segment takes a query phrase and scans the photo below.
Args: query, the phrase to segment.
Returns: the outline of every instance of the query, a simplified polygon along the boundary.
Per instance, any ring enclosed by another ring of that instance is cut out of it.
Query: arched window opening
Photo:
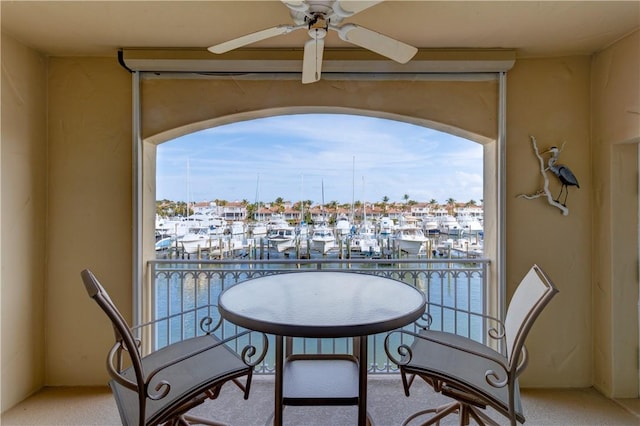
[[[156,155],[156,253],[158,259],[236,259],[241,270],[245,261],[270,259],[281,269],[278,259],[380,259],[425,261],[408,266],[416,270],[403,279],[429,293],[430,312],[437,327],[482,339],[481,315],[485,315],[488,302],[486,290],[487,264],[477,260],[483,258],[484,147],[479,143],[447,133],[411,123],[369,116],[324,113],[279,115],[235,122],[189,133],[158,145]],[[157,298],[152,302],[158,311],[177,312],[185,306],[184,288],[191,288],[189,276],[164,271],[154,276]],[[223,287],[215,291],[217,278],[205,274],[205,292],[198,290],[193,298],[215,299]],[[160,343],[169,342],[177,331],[169,327],[158,334]],[[455,292],[427,270],[447,274]],[[339,268],[367,268],[361,265],[342,264]],[[451,260],[469,259],[474,267]]]
[[[158,148],[156,186],[157,219],[160,227],[171,219],[186,221],[209,215],[225,222],[241,222],[246,231],[256,222],[266,222],[281,214],[293,225],[312,224],[324,220],[333,226],[341,219],[347,219],[354,232],[365,219],[379,226],[383,217],[389,217],[395,226],[416,224],[428,235],[444,235],[458,239],[473,237],[476,256],[482,244],[483,150],[481,145],[460,137],[413,124],[386,119],[342,114],[299,114],[277,116],[233,123],[191,133],[161,144]],[[158,228],[157,238],[181,238],[186,227],[178,229]],[[166,244],[166,248],[184,247]],[[435,241],[434,246],[441,246],[440,241]]]

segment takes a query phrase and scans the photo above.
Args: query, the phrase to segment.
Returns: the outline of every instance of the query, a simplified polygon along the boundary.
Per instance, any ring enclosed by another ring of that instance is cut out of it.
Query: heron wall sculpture
[[[546,197],[549,204],[554,206],[561,210],[564,215],[568,215],[569,210],[566,205],[569,186],[575,186],[579,188],[578,180],[570,169],[565,165],[557,164],[559,154],[563,149],[555,146],[541,153],[538,149],[537,143],[535,137],[531,136],[534,152],[539,161],[541,175],[544,180],[544,184],[543,188],[531,194],[519,194],[518,197],[529,199],[533,199],[542,197]],[[549,179],[546,171],[550,171],[558,177],[562,186],[557,198],[554,199],[549,188]],[[546,163],[546,168],[543,155],[551,152],[551,156]],[[564,201],[559,202],[563,192],[565,192]]]
[[[561,187],[560,192],[555,200],[556,202],[560,202],[560,198],[564,190],[565,194],[564,201],[560,203],[566,207],[566,202],[568,195],[568,186],[573,186],[580,187],[577,179],[573,173],[566,165],[561,164],[557,164],[556,165],[560,151],[556,146],[550,148],[547,152],[552,154],[548,161],[548,169],[558,177],[561,183]]]

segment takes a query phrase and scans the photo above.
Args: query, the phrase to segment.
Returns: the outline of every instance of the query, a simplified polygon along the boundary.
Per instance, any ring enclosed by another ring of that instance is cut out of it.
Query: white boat
[[[165,251],[172,247],[174,243],[174,238],[172,237],[166,237],[159,240],[155,243],[155,250],[158,251]]]
[[[309,233],[309,227],[307,223],[303,221],[296,228],[296,233],[299,239],[304,240],[308,239]]]
[[[281,253],[291,248],[295,247],[296,237],[295,228],[289,225],[282,225],[279,227],[275,227],[269,230],[267,235],[267,239],[270,247],[274,248],[280,253]]]
[[[197,227],[193,227],[189,228],[188,232],[178,239],[178,245],[181,246],[185,253],[192,254],[204,250],[208,250],[212,248],[213,242],[214,240],[210,238],[208,227],[201,226]]]
[[[319,224],[321,225],[314,226],[311,238],[311,249],[317,251],[325,255],[331,249],[336,247],[336,239],[331,228],[330,228],[324,224]]]
[[[228,225],[229,233],[233,236],[235,236],[244,235],[245,231],[245,226],[244,222],[240,221],[233,221]]]
[[[483,245],[481,241],[475,243],[465,238],[454,239],[450,238],[441,242],[437,249],[440,256],[453,257],[462,257],[466,258],[483,257]]]
[[[249,232],[252,237],[255,238],[265,237],[267,234],[267,227],[266,223],[262,222],[258,222],[249,226]]]
[[[427,216],[423,218],[422,223],[422,227],[425,234],[430,235],[436,235],[440,233],[438,222],[434,216]]]
[[[380,245],[372,229],[367,226],[363,226],[356,234],[352,235],[349,241],[351,252],[358,252],[364,255],[375,256],[379,255],[381,251]]]
[[[452,236],[459,236],[462,228],[458,222],[453,216],[449,215],[444,215],[439,220],[439,230],[441,234],[446,234]]]
[[[462,229],[462,230],[465,235],[472,235],[479,234],[483,231],[483,227],[481,223],[477,217],[467,214],[457,215],[456,219]]]
[[[458,255],[470,258],[477,257],[481,257],[483,254],[483,246],[481,242],[477,242],[475,243],[466,238],[460,238],[454,241],[451,248],[458,253]]]
[[[341,216],[337,219],[335,227],[338,238],[348,235],[351,233],[351,226],[350,222],[346,216]]]
[[[379,228],[379,233],[382,235],[387,235],[392,234],[392,233],[394,229],[394,223],[392,219],[386,216],[380,219]]]
[[[281,214],[273,214],[266,224],[268,232],[269,231],[279,228],[287,227],[291,226],[289,224],[284,218]]]
[[[425,250],[425,243],[429,240],[424,234],[421,228],[411,225],[399,227],[394,233],[394,243],[398,249],[412,255],[419,254]]]

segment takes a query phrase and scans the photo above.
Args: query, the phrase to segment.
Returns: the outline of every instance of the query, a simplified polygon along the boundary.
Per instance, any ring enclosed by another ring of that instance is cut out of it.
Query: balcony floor
[[[640,404],[638,399],[612,400],[606,398],[593,389],[523,389],[522,394],[527,425],[640,425]],[[120,423],[115,403],[107,387],[61,387],[57,388],[45,388],[3,414],[0,423],[7,425],[115,425]],[[412,413],[428,406],[436,406],[448,400],[432,393],[425,384],[416,382],[411,397],[404,397],[399,375],[375,376],[369,378],[369,412],[377,426],[400,425],[403,419]],[[263,426],[272,412],[273,396],[273,376],[257,376],[254,380],[251,396],[248,401],[243,401],[241,392],[234,386],[227,384],[219,398],[195,409],[194,414],[210,417],[230,424],[243,426],[258,425]],[[285,425],[346,425],[355,424],[357,413],[355,407],[286,407],[284,414]],[[489,410],[488,414],[502,424],[506,423],[504,418]],[[457,417],[449,417],[443,421],[442,425],[457,424]]]

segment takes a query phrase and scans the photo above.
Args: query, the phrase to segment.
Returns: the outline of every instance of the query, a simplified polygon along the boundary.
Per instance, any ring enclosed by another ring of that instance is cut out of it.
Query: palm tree
[[[407,203],[410,197],[408,194],[404,194],[403,197],[404,202],[405,200],[405,206],[404,210],[406,210]]]
[[[284,199],[281,197],[277,197],[273,204],[275,205],[277,213],[284,213],[285,209],[284,204]]]
[[[383,196],[382,201],[382,205],[383,213],[385,213],[386,215],[387,209],[387,204],[389,200],[389,197],[387,196]]]
[[[255,216],[258,211],[258,203],[252,203],[245,206],[246,209],[247,219],[251,221],[255,220]]]
[[[186,202],[180,201],[175,204],[174,210],[174,214],[179,215],[183,215],[181,216],[186,217],[190,215],[190,209],[188,209],[187,204]]]
[[[454,210],[456,203],[455,199],[451,198],[449,198],[446,203],[447,207],[448,205],[449,214],[452,215],[453,215]]]

